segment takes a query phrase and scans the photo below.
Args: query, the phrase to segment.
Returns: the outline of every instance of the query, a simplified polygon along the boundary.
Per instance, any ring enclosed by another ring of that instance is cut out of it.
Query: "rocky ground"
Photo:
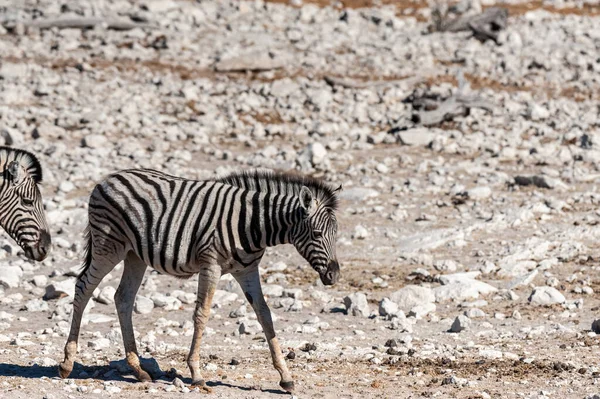
[[[133,316],[140,348],[149,366],[164,377],[150,384],[135,383],[125,363],[112,295],[119,282],[120,267],[106,277],[90,305],[81,336],[79,361],[70,379],[58,380],[56,370],[68,332],[73,279],[79,267],[88,192],[104,174],[127,167],[149,167],[196,179],[253,167],[297,170],[343,186],[338,252],[344,277],[335,287],[322,287],[316,274],[291,247],[273,248],[265,258],[262,275],[278,333],[296,381],[298,397],[373,398],[593,398],[600,390],[599,346],[594,321],[600,308],[599,245],[600,120],[598,102],[600,90],[600,6],[578,0],[495,3],[508,10],[508,21],[490,38],[469,31],[441,32],[433,28],[436,15],[470,17],[489,9],[493,2],[463,2],[449,8],[418,1],[260,1],[108,0],[96,1],[0,0],[0,142],[36,152],[44,167],[43,193],[54,242],[52,255],[43,263],[31,263],[5,234],[0,240],[0,396],[8,398],[171,397],[192,391],[185,359],[189,345],[196,283],[147,272]],[[277,397],[282,395],[260,327],[234,282],[224,275],[203,344],[202,363],[215,398]]]

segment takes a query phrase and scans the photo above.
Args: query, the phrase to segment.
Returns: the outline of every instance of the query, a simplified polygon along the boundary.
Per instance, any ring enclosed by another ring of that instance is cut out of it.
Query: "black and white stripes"
[[[147,265],[162,273],[183,278],[198,274],[198,297],[194,314],[194,333],[188,361],[194,384],[208,389],[201,378],[199,350],[203,331],[209,316],[212,297],[222,274],[230,273],[235,277],[255,311],[266,335],[274,365],[281,377],[280,385],[289,392],[295,388],[276,339],[270,311],[262,294],[258,265],[267,247],[290,242],[319,274],[322,282],[329,286],[339,279],[339,268],[335,251],[337,228],[335,213],[337,206],[336,190],[314,179],[269,172],[236,173],[222,178],[206,181],[187,180],[151,170],[123,170],[111,175],[95,187],[90,197],[86,253],[83,269],[76,284],[73,318],[69,338],[65,347],[65,358],[58,369],[62,377],[68,376],[72,370],[83,311],[95,288],[117,263],[124,260],[124,271],[115,299],[122,331],[127,361],[139,380],[145,381],[152,378],[139,362],[132,324],[132,308]]]
[[[39,162],[33,154],[23,150],[6,147],[0,147],[0,169],[2,173],[2,180],[0,186],[0,224],[24,251],[28,258],[40,261],[46,257],[50,250],[51,240],[40,193],[38,186],[42,179],[42,170]]]
[[[294,243],[299,251],[320,274],[325,273],[328,262],[335,259],[334,243],[337,227],[334,213],[337,206],[334,190],[317,180],[267,172],[241,173],[210,181],[195,181],[182,179],[151,170],[127,170],[112,175],[96,186],[91,196],[89,207],[92,246],[102,253],[134,251],[144,262],[162,273],[180,277],[188,277],[198,272],[198,266],[204,262],[216,261],[224,267],[233,266],[250,267],[260,260],[266,247],[287,243]]]

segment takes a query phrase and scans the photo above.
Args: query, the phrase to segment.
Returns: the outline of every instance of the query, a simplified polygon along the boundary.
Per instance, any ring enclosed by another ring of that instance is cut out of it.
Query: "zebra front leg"
[[[269,347],[274,367],[279,373],[281,378],[280,385],[285,391],[290,392],[294,391],[294,383],[286,364],[277,338],[276,337],[270,310],[263,296],[258,269],[258,266],[249,270],[245,270],[240,273],[234,275],[241,287],[248,301],[253,308],[262,327],[266,337]]]
[[[193,321],[194,321],[194,332],[187,362],[191,373],[193,386],[198,386],[206,392],[211,392],[211,390],[202,378],[200,372],[200,347],[203,333],[210,315],[211,303],[219,280],[221,275],[221,270],[218,265],[214,264],[201,269],[198,278],[198,289],[197,298]]]
[[[118,261],[114,263],[106,261],[102,263],[94,262],[87,266],[79,277],[76,283],[73,304],[73,310],[71,327],[67,342],[64,349],[65,357],[63,361],[59,366],[59,374],[61,378],[67,378],[70,374],[73,368],[75,356],[77,352],[77,346],[83,313],[95,289],[106,275],[112,270]]]
[[[135,298],[141,284],[147,265],[131,250],[125,258],[123,276],[114,297],[122,333],[127,363],[132,368],[137,379],[143,382],[152,380],[151,376],[141,367],[134,334],[132,319],[132,315]]]

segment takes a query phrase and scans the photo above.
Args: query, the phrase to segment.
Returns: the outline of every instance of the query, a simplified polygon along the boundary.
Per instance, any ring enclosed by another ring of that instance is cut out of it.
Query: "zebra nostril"
[[[45,230],[41,232],[41,233],[38,245],[38,248],[43,251],[46,252],[48,251],[51,245],[51,237],[49,233]]]

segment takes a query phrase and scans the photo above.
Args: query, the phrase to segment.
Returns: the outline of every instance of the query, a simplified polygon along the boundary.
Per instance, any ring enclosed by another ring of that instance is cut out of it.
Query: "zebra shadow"
[[[78,380],[93,379],[106,381],[138,382],[133,375],[122,375],[112,368],[108,366],[88,366],[75,362],[74,367],[69,379]],[[24,365],[5,363],[0,363],[0,377],[17,377],[33,379],[38,379],[43,377],[50,378],[59,378],[58,373],[58,366],[42,366],[37,364],[29,365]]]
[[[243,391],[249,392],[253,392],[259,391],[265,393],[276,394],[284,396],[290,396],[289,393],[281,389],[267,389],[257,386],[246,386],[235,384],[221,380],[217,381],[211,381],[207,380],[206,385],[211,388],[215,388],[217,389],[220,387],[237,389]],[[182,380],[185,384],[190,385],[192,381],[191,378],[183,378]]]
[[[74,367],[69,379],[76,380],[82,380],[91,379],[104,381],[140,383],[133,375],[123,374],[114,368],[108,365],[98,366],[88,366],[75,362]],[[30,379],[49,378],[54,379],[58,379],[58,366],[42,366],[37,364],[29,365],[24,365],[5,363],[0,363],[0,377],[18,377]],[[239,385],[221,380],[219,381],[207,381],[206,384],[212,388],[217,388],[221,387],[237,389],[245,392],[258,391],[266,393],[285,395],[290,395],[283,390],[275,389],[264,389],[260,387]],[[165,384],[170,384],[173,378],[166,373],[152,383]],[[191,378],[182,378],[179,376],[188,387],[192,383]]]

